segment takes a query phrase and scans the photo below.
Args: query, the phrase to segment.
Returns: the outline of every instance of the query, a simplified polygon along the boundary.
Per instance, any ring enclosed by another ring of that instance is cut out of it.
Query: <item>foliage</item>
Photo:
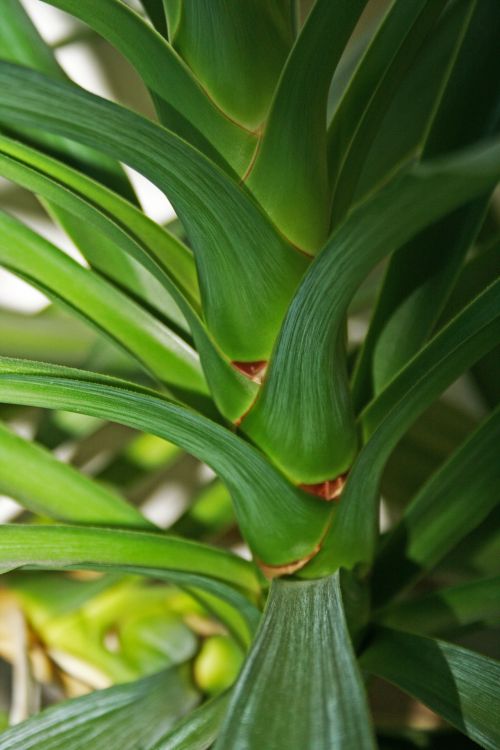
[[[0,525],[0,654],[12,667],[12,726],[0,735],[0,748],[127,748],[131,750],[282,750],[454,746],[499,747],[500,654],[480,632],[498,632],[500,589],[498,551],[500,280],[498,209],[493,192],[500,176],[498,41],[500,20],[499,0],[234,0],[43,0],[68,14],[89,43],[118,51],[123,69],[134,70],[155,109],[134,109],[87,92],[70,79],[18,0],[3,0],[0,33],[0,175],[13,189],[34,195],[45,213],[80,253],[77,261],[12,212],[0,211],[0,265],[46,295],[51,306],[37,317],[0,310],[0,491],[20,504],[15,522]],[[175,519],[162,523],[148,512],[148,500],[187,460],[192,491]],[[140,172],[169,198],[178,218],[163,227],[143,213],[123,165]],[[390,682],[409,696],[414,711],[394,709],[390,722],[379,708]],[[214,471],[213,483],[197,492],[194,475],[202,464]],[[451,402],[447,390],[465,382],[466,396]],[[18,434],[19,420],[29,423],[32,440]],[[61,446],[70,444],[70,461],[62,461]]]

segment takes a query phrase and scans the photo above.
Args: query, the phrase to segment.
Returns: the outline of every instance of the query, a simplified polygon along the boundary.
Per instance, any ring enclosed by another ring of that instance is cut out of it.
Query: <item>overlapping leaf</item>
[[[123,108],[70,86],[57,83],[26,69],[6,63],[0,63],[1,122],[28,125],[64,135],[91,145],[129,164],[154,182],[169,196],[186,228],[195,252],[204,312],[207,324],[227,356],[236,361],[253,361],[267,358],[289,299],[307,263],[305,258],[291,248],[275,230],[255,203],[231,179],[194,149],[172,133]],[[50,105],[56,98],[59,104],[56,110]],[[255,324],[259,324],[259,337],[255,336]]]
[[[257,557],[269,565],[283,565],[304,558],[315,552],[328,524],[330,513],[328,508],[294,487],[268,463],[262,454],[229,431],[204,417],[145,389],[123,381],[77,370],[0,358],[0,402],[36,405],[84,413],[128,425],[169,440],[195,455],[214,469],[231,491],[240,528]]]
[[[489,72],[496,66],[497,39],[500,29],[497,3],[488,1],[471,3],[461,2],[454,4],[444,16],[438,33],[432,37],[399,91],[390,116],[383,130],[385,140],[374,145],[376,159],[380,154],[392,156],[390,148],[404,152],[419,150],[427,157],[465,145],[492,132],[498,124],[498,105],[500,94],[497,78]],[[488,190],[486,195],[423,232],[396,253],[391,260],[357,369],[354,385],[356,402],[360,405],[374,392],[378,392],[418,349],[430,335],[456,279],[459,268],[480,226],[489,197]],[[424,107],[414,91],[423,89],[430,98]],[[413,124],[401,122],[401,117],[411,117]],[[401,133],[402,144],[393,136],[394,131]],[[374,174],[380,174],[381,164],[377,163]],[[427,84],[429,80],[436,82],[435,89]],[[483,54],[476,55],[479,43]]]
[[[498,703],[500,699],[500,662],[448,643],[394,630],[382,629],[362,657],[361,664],[368,671],[390,681],[422,702],[487,750],[496,750],[500,742],[500,727],[498,721]]]
[[[491,146],[477,147],[446,158],[415,165],[401,172],[386,186],[356,208],[333,235],[306,274],[287,312],[259,399],[243,422],[243,427],[296,481],[314,483],[334,478],[349,468],[356,451],[356,435],[344,353],[344,324],[347,307],[356,289],[372,267],[424,227],[494,185],[500,174],[500,147],[494,142]]]
[[[430,479],[420,490],[407,508],[400,523],[385,540],[374,567],[373,579],[375,598],[378,602],[386,601],[438,563],[465,536],[480,524],[499,502],[500,466],[496,458],[500,436],[500,411],[498,408]]]
[[[197,354],[185,341],[107,281],[79,264],[39,235],[6,213],[0,212],[0,264],[31,283],[52,297],[63,302],[97,327],[134,356],[162,382],[182,389],[208,393]]]
[[[36,567],[44,569],[63,569],[71,567],[81,569],[140,571],[145,575],[155,576],[158,571],[163,571],[166,578],[169,572],[189,573],[210,578],[254,591],[258,591],[257,579],[253,565],[231,553],[191,541],[159,534],[124,530],[98,529],[89,527],[10,525],[0,525],[0,566],[5,569]]]
[[[329,223],[329,187],[326,162],[326,114],[328,90],[334,70],[346,43],[364,7],[366,0],[317,0],[288,58],[279,81],[260,145],[246,181],[249,187],[282,231],[295,245],[308,252],[315,252],[326,239]]]
[[[187,63],[211,97],[228,116],[251,130],[257,129],[265,118],[275,86],[291,44],[291,29],[277,7],[278,3],[270,3],[265,0],[247,0],[243,3],[227,3],[223,0],[185,0],[171,42],[177,51]]]
[[[237,372],[219,350],[201,319],[198,304],[199,293],[192,257],[188,249],[173,236],[158,226],[133,206],[79,172],[26,146],[6,138],[0,137],[0,174],[41,195],[63,209],[65,216],[71,215],[75,224],[84,225],[89,235],[90,253],[83,251],[89,261],[116,282],[128,285],[122,274],[124,256],[134,260],[156,280],[161,295],[170,297],[177,305],[190,327],[212,392],[222,412],[229,418],[236,418],[247,408],[252,399],[255,388],[252,383]],[[151,290],[149,285],[143,298],[148,304]],[[135,273],[132,293],[137,285]],[[189,387],[189,381],[185,381],[185,388]]]
[[[176,53],[172,46],[121,0],[88,0],[84,3],[74,0],[43,0],[49,4],[68,12],[86,23],[113,44],[135,67],[145,83],[161,100],[157,110],[165,123],[217,159],[217,151],[238,172],[242,172],[249,161],[256,138],[224,116],[215,104],[206,94],[188,67]]]
[[[85,746],[91,746],[96,750],[107,750],[114,745],[126,750],[136,750],[139,746],[144,750],[153,750],[159,737],[198,702],[197,694],[190,684],[187,668],[174,668],[138,681],[94,692],[89,695],[62,703],[0,734],[0,750],[80,750]]]
[[[308,575],[316,575],[322,570],[329,571],[339,566],[352,567],[358,563],[371,563],[374,557],[378,533],[378,501],[380,480],[386,461],[398,441],[414,421],[448,385],[500,340],[500,280],[491,286],[458,316],[419,353],[390,385],[365,411],[361,418],[361,422],[369,438],[353,466],[330,530],[320,553],[307,569]]]
[[[337,226],[352,203],[367,155],[378,131],[382,119],[401,79],[418,52],[423,41],[432,29],[446,3],[441,0],[397,0],[391,6],[359,63],[334,114],[328,133],[328,149],[330,177],[333,185],[333,197],[332,222]],[[435,68],[430,89],[440,86],[440,70]],[[378,182],[388,174],[379,168],[377,175]]]
[[[50,452],[17,436],[0,423],[0,491],[13,497],[33,512],[71,523],[151,529],[151,524],[132,506],[111,490],[55,459]]]
[[[363,750],[375,747],[363,686],[345,621],[338,573],[330,578],[307,582],[278,580],[273,583],[261,626],[233,691],[226,718],[215,746],[216,750],[231,750],[242,747],[252,750],[258,750],[264,746],[269,750],[303,750],[306,746],[319,750],[329,750],[333,747],[348,750],[355,747]]]

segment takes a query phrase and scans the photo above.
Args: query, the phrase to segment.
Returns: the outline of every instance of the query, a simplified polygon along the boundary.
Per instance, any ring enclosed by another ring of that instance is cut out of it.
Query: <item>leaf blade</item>
[[[362,657],[360,662],[364,668],[392,682],[427,705],[448,721],[483,747],[494,750],[500,741],[500,730],[497,719],[500,678],[500,664],[496,661],[451,644],[394,630],[382,629]]]
[[[306,557],[315,552],[329,522],[330,510],[293,486],[254,448],[229,431],[206,418],[147,390],[125,381],[71,369],[0,358],[0,402],[29,404],[89,414],[137,428],[168,440],[184,448],[212,467],[223,480],[231,492],[241,530],[258,558],[269,565],[283,565]]]
[[[110,741],[119,741],[123,750],[135,750],[139,741],[144,749],[152,748],[161,733],[192,706],[196,704],[197,694],[189,684],[185,670],[173,669],[135,682],[94,692],[89,695],[59,704],[0,734],[0,749],[5,750],[76,750],[82,747],[82,743],[91,742],[95,750],[108,750]]]
[[[232,695],[226,718],[215,746],[216,750],[244,747],[250,750],[261,748],[263,741],[269,750],[280,750],[284,747],[300,750],[307,746],[320,750],[357,748],[367,750],[375,747],[363,686],[348,633],[343,611],[339,577],[335,577],[308,582],[278,580],[273,583],[262,623]]]

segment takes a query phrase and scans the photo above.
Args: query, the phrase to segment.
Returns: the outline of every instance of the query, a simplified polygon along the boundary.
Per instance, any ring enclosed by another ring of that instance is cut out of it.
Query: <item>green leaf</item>
[[[315,551],[324,533],[330,517],[329,508],[291,485],[257,450],[230,431],[186,408],[168,401],[160,395],[121,380],[72,369],[0,358],[0,402],[36,405],[87,414],[118,422],[158,436],[177,444],[213,468],[230,490],[241,530],[257,557],[269,565],[284,565],[308,556]]]
[[[308,582],[280,580],[273,581],[262,623],[253,646],[243,667],[232,695],[224,724],[215,746],[216,750],[232,750],[236,748],[276,750],[302,750],[307,747],[322,750],[358,748],[362,750],[375,747],[364,689],[345,622],[338,573],[332,577]]]
[[[44,358],[57,364],[81,366],[95,342],[96,336],[87,326],[67,316],[54,314],[55,308],[50,308],[40,314],[31,315],[5,310],[0,310],[0,328],[2,332],[2,337],[0,345],[0,354],[4,356],[17,357],[25,357],[35,360]]]
[[[0,30],[0,58],[28,66],[59,80],[67,81],[67,77],[64,71],[59,65],[53,51],[42,38],[19,0],[2,0],[2,22]],[[121,166],[110,158],[104,157],[86,146],[52,135],[35,133],[30,130],[27,134],[22,130],[22,136],[28,135],[30,142],[36,141],[45,150],[65,154],[69,161],[78,164],[79,168],[130,200],[135,201],[135,196],[130,184]]]
[[[228,693],[224,693],[204,703],[178,722],[171,731],[159,741],[152,750],[207,750],[215,741],[226,711],[229,698]]]
[[[0,135],[0,167],[2,176],[70,211],[80,220],[86,221],[93,216],[92,228],[105,234],[119,244],[119,232],[115,226],[114,234],[109,226],[112,222],[135,239],[136,244],[140,243],[145,249],[131,249],[132,243],[125,250],[125,244],[122,240],[123,251],[138,259],[146,255],[158,264],[143,259],[143,264],[154,276],[158,266],[174,278],[177,285],[196,303],[199,299],[199,291],[192,253],[174,236],[151,220],[135,206],[88,176],[55,159],[12,139]],[[85,255],[90,262],[98,264],[99,253],[95,251]],[[91,204],[95,211],[84,213],[83,203]]]
[[[261,611],[248,599],[248,590],[243,592],[235,588],[233,584],[229,585],[202,575],[187,573],[155,570],[151,571],[151,575],[163,579],[178,586],[183,589],[226,627],[229,632],[245,651],[248,648],[253,639],[261,618]],[[145,574],[137,569],[130,572]],[[256,596],[251,596],[253,601]]]
[[[189,345],[122,292],[93,272],[81,266],[49,242],[6,213],[0,212],[0,264],[29,282],[50,296],[70,307],[133,355],[162,382],[184,389],[208,393],[197,355]]]
[[[429,33],[446,3],[444,0],[396,0],[389,9],[371,43],[362,57],[330,124],[328,135],[329,165],[333,191],[332,224],[338,225],[351,205],[366,158],[388,106],[402,78],[418,52],[422,42]],[[433,71],[434,81],[430,84],[432,88],[440,81],[440,69]],[[388,173],[380,172],[376,175],[379,183]]]
[[[157,292],[174,300],[189,325],[211,390],[223,414],[229,418],[235,419],[248,407],[254,396],[256,386],[238,372],[221,353],[200,317],[198,304],[199,292],[192,256],[188,249],[174,237],[149,219],[137,209],[113,193],[79,172],[24,145],[0,136],[0,174],[51,201],[51,205],[62,208],[66,226],[70,214],[80,234],[84,231],[88,232],[88,241],[82,251],[91,264],[110,278],[133,292],[137,291],[137,270],[144,270],[158,282]],[[140,295],[146,303],[150,303],[152,290],[149,282]],[[123,261],[128,258],[137,263],[131,274]]]
[[[259,399],[243,422],[243,428],[294,480],[304,483],[315,483],[334,478],[348,469],[355,455],[357,439],[347,374],[344,341],[345,314],[356,289],[375,264],[432,222],[495,184],[500,174],[500,147],[495,140],[492,145],[465,150],[454,155],[409,167],[394,177],[390,183],[357,207],[331,237],[304,277],[286,314]]]
[[[462,268],[456,284],[440,319],[438,327],[445,323],[467,304],[494,278],[500,277],[500,237],[495,236],[489,245],[478,254],[469,260]],[[500,347],[489,353],[474,366],[471,373],[483,401],[490,407],[494,407],[500,403]]]
[[[260,126],[267,113],[275,86],[291,45],[291,30],[275,5],[264,0],[246,0],[229,4],[224,0],[184,0],[175,33],[171,37],[171,43],[197,77],[208,94],[229,117],[249,129],[254,130]]]
[[[167,22],[163,2],[163,0],[141,0],[141,3],[145,10],[154,27],[163,37],[167,38],[168,36]]]
[[[255,161],[246,177],[246,183],[280,229],[296,245],[306,252],[315,252],[326,239],[329,223],[329,188],[326,164],[326,116],[328,92],[332,76],[347,41],[367,0],[317,0],[289,55],[278,85]]]
[[[224,116],[213,101],[208,97],[190,70],[164,38],[156,32],[135,12],[120,0],[86,0],[85,4],[76,0],[43,0],[49,4],[68,12],[86,23],[116,47],[134,66],[146,85],[162,100],[158,108],[164,122],[185,137],[192,138],[193,132],[198,133],[195,146],[212,145],[205,149],[212,157],[215,151],[220,153],[236,172],[241,173],[245,170],[255,144],[255,137]]]
[[[417,417],[465,370],[486,352],[493,348],[500,338],[500,280],[492,285],[433,339],[429,343],[367,408],[361,418],[362,425],[369,439],[356,460],[344,489],[339,507],[320,553],[307,568],[307,575],[316,575],[321,571],[329,571],[339,566],[350,568],[359,563],[371,563],[374,557],[378,534],[378,505],[380,481],[386,462],[397,443]]]
[[[59,704],[0,734],[0,750],[80,750],[85,746],[98,750],[107,750],[112,747],[119,747],[123,750],[152,750],[158,738],[197,702],[197,694],[190,684],[186,668],[165,671],[135,682],[97,691],[85,696]]]
[[[292,248],[275,230],[252,199],[225,174],[200,153],[169,131],[119,106],[71,86],[57,83],[26,69],[6,63],[0,63],[1,120],[6,123],[17,122],[59,133],[93,146],[125,162],[146,176],[167,194],[184,224],[195,254],[204,312],[208,327],[228,357],[238,362],[267,359],[288,302],[307,264],[306,258]],[[56,110],[50,105],[56,98],[59,104]],[[255,327],[258,323],[260,336],[255,336]]]
[[[442,399],[437,401],[421,415],[399,442],[387,462],[382,479],[381,491],[389,510],[398,510],[405,507],[422,485],[469,435],[477,425],[477,420],[460,408]]]
[[[433,634],[454,631],[472,625],[479,626],[485,622],[496,622],[500,616],[500,576],[469,582],[430,593],[383,609],[376,617],[377,621],[385,626],[423,634]]]
[[[495,411],[445,463],[420,490],[406,509],[400,522],[385,539],[374,566],[373,576],[374,598],[379,604],[385,602],[431,569],[467,535],[484,520],[499,501],[500,465],[496,458],[500,441],[500,408]]]
[[[487,750],[496,750],[500,743],[500,725],[498,721],[498,705],[500,698],[500,663],[463,648],[437,640],[383,628],[362,656],[361,663],[364,669],[391,682],[422,702]]]
[[[191,541],[159,534],[124,530],[98,529],[89,527],[11,525],[5,524],[0,526],[0,561],[3,567],[16,568],[25,567],[57,570],[70,568],[81,569],[141,571],[143,575],[157,575],[155,571],[192,573],[245,588],[254,592],[259,590],[254,565],[231,553]]]
[[[108,526],[118,526],[136,528],[151,528],[152,524],[143,517],[141,513],[115,493],[63,463],[55,459],[50,452],[17,436],[0,423],[0,491],[16,499],[33,512],[68,522]]]
[[[360,406],[374,393],[378,393],[397,371],[407,362],[430,335],[445,304],[467,252],[480,226],[489,198],[488,194],[423,232],[396,253],[390,261],[377,305],[356,371],[354,386],[356,400]],[[456,50],[446,71],[445,88],[439,92],[419,132],[413,133],[410,125],[401,125],[399,113],[412,111],[411,102],[420,101],[413,93],[424,87],[410,74],[398,101],[397,128],[409,138],[408,148],[423,150],[426,158],[451,148],[462,147],[495,130],[498,119],[498,104],[500,100],[500,89],[491,71],[496,65],[498,35],[500,31],[500,20],[497,3],[456,3],[451,10],[452,18],[445,14],[441,28],[442,35],[457,37]],[[420,59],[428,75],[435,77],[437,62],[432,54]],[[443,41],[437,38],[437,46]],[[379,143],[378,150],[385,147]]]

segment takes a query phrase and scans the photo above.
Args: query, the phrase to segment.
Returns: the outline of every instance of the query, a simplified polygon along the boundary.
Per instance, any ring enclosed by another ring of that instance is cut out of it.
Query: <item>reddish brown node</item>
[[[254,382],[261,384],[267,368],[267,360],[257,360],[259,361],[247,362],[233,361],[232,366],[248,378]]]
[[[300,484],[299,487],[306,492],[319,497],[328,502],[334,501],[339,499],[347,478],[347,473],[345,473],[332,480],[327,480],[323,482],[314,484]]]

